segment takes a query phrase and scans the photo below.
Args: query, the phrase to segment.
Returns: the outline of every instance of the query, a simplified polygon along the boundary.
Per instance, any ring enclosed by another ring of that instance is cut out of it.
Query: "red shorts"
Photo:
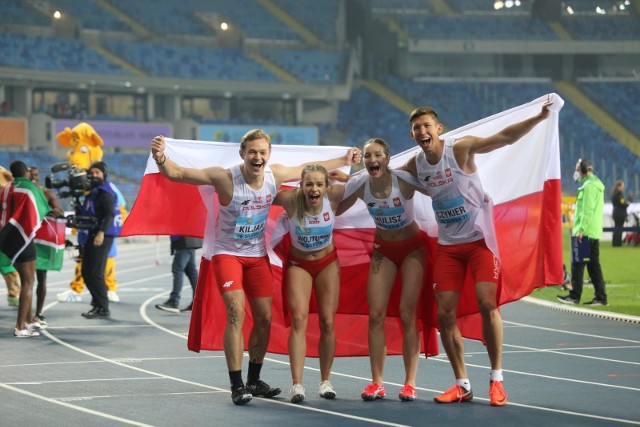
[[[374,238],[374,249],[392,261],[395,265],[399,267],[407,256],[413,252],[421,248],[427,248],[428,244],[428,237],[424,231],[420,230],[415,236],[407,240],[392,242],[390,242]]]
[[[434,292],[451,291],[460,292],[463,286],[466,274],[467,267],[469,267],[475,283],[482,282],[489,282],[498,284],[500,271],[500,265],[498,260],[486,245],[485,240],[480,240],[468,243],[451,245],[444,245],[438,244],[435,260],[433,276],[434,286]]]
[[[306,260],[300,259],[290,255],[287,261],[288,266],[295,266],[303,269],[306,271],[314,278],[325,268],[334,262],[338,259],[336,250],[334,247],[333,251],[321,258],[316,260]]]
[[[225,292],[236,290],[244,290],[247,297],[252,298],[273,297],[273,276],[270,263],[268,257],[245,257],[221,254],[212,257],[211,262],[214,276],[221,294]]]

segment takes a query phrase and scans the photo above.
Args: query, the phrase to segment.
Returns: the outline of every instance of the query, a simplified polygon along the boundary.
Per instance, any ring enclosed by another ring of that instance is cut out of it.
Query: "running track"
[[[6,288],[0,292],[0,426],[33,425],[60,426],[84,425],[99,426],[134,425],[138,426],[217,425],[269,426],[287,423],[309,427],[383,425],[390,426],[461,425],[522,426],[554,425],[569,426],[609,426],[640,425],[640,319],[628,318],[623,321],[590,311],[578,312],[562,305],[521,301],[502,308],[505,325],[504,365],[505,385],[510,396],[508,407],[491,408],[487,400],[489,372],[487,356],[481,343],[466,340],[466,359],[475,396],[472,403],[437,405],[431,397],[453,384],[451,370],[445,355],[420,361],[417,402],[401,402],[396,398],[404,380],[401,357],[388,357],[385,373],[386,399],[363,403],[359,393],[370,380],[368,358],[340,358],[335,360],[332,381],[339,396],[332,402],[317,397],[319,377],[317,359],[307,359],[304,382],[308,397],[302,405],[289,404],[290,375],[287,356],[268,354],[262,378],[284,391],[276,400],[255,399],[247,406],[237,407],[230,400],[228,375],[222,352],[191,353],[185,346],[190,316],[161,312],[153,306],[166,300],[171,286],[169,243],[165,237],[157,243],[151,240],[119,244],[118,272],[120,303],[111,304],[111,320],[87,320],[79,315],[88,308],[88,303],[56,303],[55,294],[66,289],[75,264],[67,260],[61,273],[50,273],[45,315],[51,327],[39,338],[17,339],[11,336],[17,310],[6,306]],[[182,304],[190,302],[190,287],[185,283]]]

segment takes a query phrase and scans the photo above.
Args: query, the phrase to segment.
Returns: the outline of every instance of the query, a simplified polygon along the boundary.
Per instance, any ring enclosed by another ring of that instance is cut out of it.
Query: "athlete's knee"
[[[437,315],[439,324],[443,328],[448,328],[454,326],[456,322],[456,310],[444,307],[438,307],[438,311]]]
[[[406,330],[416,327],[416,322],[417,316],[415,307],[400,307],[400,317],[403,328]]]
[[[272,316],[270,311],[268,312],[253,313],[254,325],[261,328],[269,328],[271,324]]]
[[[297,331],[306,331],[308,319],[308,315],[305,313],[292,313],[291,318],[291,328]]]
[[[333,334],[334,332],[334,319],[332,318],[326,319],[328,318],[324,318],[319,320],[319,326],[321,334],[326,335]]]
[[[482,316],[489,316],[493,315],[494,312],[497,312],[497,305],[496,301],[492,298],[486,298],[488,299],[483,299],[478,301],[478,304],[480,312]]]
[[[371,329],[379,328],[383,327],[386,315],[384,311],[370,311],[369,316],[368,322],[370,330]]]
[[[244,321],[245,314],[243,305],[235,300],[227,301],[226,307],[227,315],[227,325],[233,327],[241,327]]]

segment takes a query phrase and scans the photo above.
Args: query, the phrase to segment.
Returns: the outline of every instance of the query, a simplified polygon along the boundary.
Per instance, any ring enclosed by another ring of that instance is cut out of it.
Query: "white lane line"
[[[12,391],[28,396],[32,398],[41,400],[75,410],[111,420],[118,421],[126,424],[144,427],[152,427],[151,425],[139,422],[129,419],[116,416],[102,412],[86,408],[43,396],[6,384],[0,382],[0,387]]]
[[[557,311],[565,312],[603,319],[631,323],[640,323],[640,316],[621,314],[608,311],[583,308],[578,306],[562,304],[539,299],[530,296],[526,296],[519,301],[542,307],[543,307]]]
[[[96,354],[72,345],[54,336],[48,330],[44,330],[43,334],[57,343],[75,351],[108,363],[167,379],[169,379],[186,384],[207,388],[207,389],[229,393],[229,390],[190,381],[133,366],[100,356]],[[338,412],[297,405],[287,402],[268,399],[261,399],[262,401],[274,404],[278,404],[303,410],[322,413],[342,418],[357,420],[373,424],[398,427],[406,427],[405,425],[368,418],[350,415]],[[141,308],[141,315],[155,326],[166,332],[184,339],[188,338],[183,334],[172,331],[159,325],[151,320]],[[152,300],[156,299],[168,294],[168,291],[149,298],[143,303],[143,307],[147,307]],[[154,280],[154,276],[128,282],[127,284],[141,283],[150,280]],[[171,273],[168,273],[160,276],[166,276]]]
[[[124,358],[112,359],[112,360],[125,363],[152,361],[182,361],[187,360],[191,363],[202,360],[211,359],[220,359],[224,358],[224,355],[213,355],[209,356],[199,355],[197,356],[171,357],[157,357],[137,358],[133,359],[131,358]],[[19,364],[14,364],[0,365],[0,369],[8,368],[31,367],[42,366],[65,365],[94,364],[107,363],[99,360],[84,360],[82,361],[72,361],[50,362],[27,363]]]
[[[560,329],[545,327],[524,324],[519,322],[507,321],[503,319],[503,323],[506,324],[513,325],[524,328],[534,329],[563,334],[581,336],[598,339],[612,341],[619,341],[636,344],[640,344],[640,340],[633,340],[629,339],[606,336],[584,333],[577,332]]]
[[[507,369],[503,368],[503,372],[517,374],[521,375],[554,380],[598,386],[617,389],[635,391],[640,391],[640,388],[629,387],[625,386],[602,383],[590,381],[586,381],[573,379],[564,377],[552,376],[541,374],[527,372]],[[490,370],[489,366],[473,364],[465,362],[467,367],[472,367],[486,370]],[[432,360],[449,364],[448,359],[430,358]],[[512,404],[510,400],[508,404]]]
[[[551,412],[572,415],[581,417],[613,421],[630,424],[640,425],[637,421],[612,418],[589,414],[578,413],[562,410],[509,402],[509,405],[517,406]],[[310,410],[348,418],[372,422],[385,425],[397,425],[374,420],[370,420],[330,411],[316,409],[268,399],[260,399],[264,401],[277,404],[282,404],[305,410]],[[164,375],[134,367],[128,365],[124,365],[80,349],[76,350],[81,352],[103,360],[110,363],[114,363],[131,369],[135,369],[165,378],[173,379],[179,382],[184,382],[192,384],[199,384],[181,379]],[[183,339],[187,338],[183,335],[169,330],[152,321],[150,323],[162,330]],[[559,380],[581,382],[576,380],[565,379],[554,377],[549,377],[515,371],[504,371]],[[75,349],[75,348],[52,336],[45,331],[45,334],[61,344]],[[144,303],[145,307],[154,299],[166,294],[166,292],[149,299]],[[332,374],[357,378],[365,380],[365,378],[332,372]],[[228,392],[229,391],[201,384],[202,387]],[[276,359],[266,358],[270,361],[279,363],[288,364],[287,362],[283,362]],[[489,369],[484,366],[468,364],[472,366],[485,369]],[[511,321],[512,324],[530,327],[530,325],[519,324]],[[567,331],[549,329],[554,331],[567,333]],[[590,383],[592,384],[613,387],[605,384]],[[437,361],[449,363],[446,359],[442,359]],[[137,282],[145,281],[149,278],[136,281]],[[145,312],[144,317],[150,321]],[[481,398],[476,398],[479,400],[488,400]],[[433,361],[438,359],[431,358]],[[429,391],[429,389],[420,389]],[[580,335],[588,335],[586,334],[577,334]]]
[[[340,417],[369,422],[382,425],[397,426],[402,426],[399,424],[389,423],[379,420],[375,420],[327,410],[305,407],[299,405],[267,399],[261,399],[267,402],[281,404],[301,409],[323,413]],[[144,301],[140,308],[140,315],[151,325],[167,333],[185,340],[189,338],[184,334],[173,331],[158,324],[149,317],[146,312],[146,308],[153,300],[165,296],[170,292],[165,292],[152,297],[151,297]],[[287,365],[290,363],[267,358],[264,359]]]
[[[598,415],[581,413],[532,405],[522,404],[510,401],[509,405],[555,413],[571,415],[592,419],[598,419],[611,421],[615,421],[623,423],[640,425],[640,423],[633,420],[620,419],[600,416]],[[535,374],[512,370],[502,369],[506,372],[549,379],[601,386],[619,389],[638,390],[633,388],[593,382],[589,382],[557,377]],[[332,375],[350,378],[370,382],[370,378],[363,377],[332,371]],[[265,356],[265,360],[272,362],[289,366],[289,362],[271,358]],[[188,338],[159,325],[159,329],[184,339]],[[417,390],[439,393],[443,391],[420,387],[416,387]],[[430,358],[430,360],[435,360],[449,364],[448,358]],[[489,370],[489,367],[467,363],[467,366],[480,368]],[[393,385],[399,387],[404,386],[402,384],[385,381],[385,385]],[[488,402],[489,399],[474,396],[474,399]],[[153,297],[142,303],[145,307],[154,299]],[[318,371],[320,369],[305,366],[305,370]],[[141,315],[146,319],[148,319],[147,313],[143,313],[141,307]],[[300,405],[290,404],[294,407],[300,408]],[[158,324],[149,319],[151,324],[156,325]],[[529,349],[529,351],[535,351],[538,349]],[[166,294],[166,293],[156,296],[159,297]],[[289,404],[284,402],[277,402],[280,403]],[[271,401],[266,398],[265,401]],[[305,406],[304,409],[310,409]]]
[[[508,344],[504,344],[504,347],[516,348],[541,353],[547,353],[561,355],[569,357],[581,358],[600,361],[614,363],[627,364],[632,365],[636,365],[640,366],[640,362],[635,362],[616,359],[607,358],[574,353],[567,352],[559,350],[539,349],[534,348],[525,346],[521,346]]]

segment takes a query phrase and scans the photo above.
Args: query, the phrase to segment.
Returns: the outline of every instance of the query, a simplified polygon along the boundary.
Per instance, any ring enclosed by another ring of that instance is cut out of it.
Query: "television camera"
[[[58,178],[54,175],[47,175],[45,179],[45,187],[49,189],[55,190],[59,198],[72,198],[71,205],[73,209],[74,213],[66,216],[67,227],[78,229],[92,229],[97,223],[97,219],[91,216],[81,215],[81,210],[82,204],[81,197],[85,196],[92,187],[91,180],[85,171],[67,163],[58,163],[51,166],[50,171],[54,174],[67,171],[67,176],[63,178]]]

